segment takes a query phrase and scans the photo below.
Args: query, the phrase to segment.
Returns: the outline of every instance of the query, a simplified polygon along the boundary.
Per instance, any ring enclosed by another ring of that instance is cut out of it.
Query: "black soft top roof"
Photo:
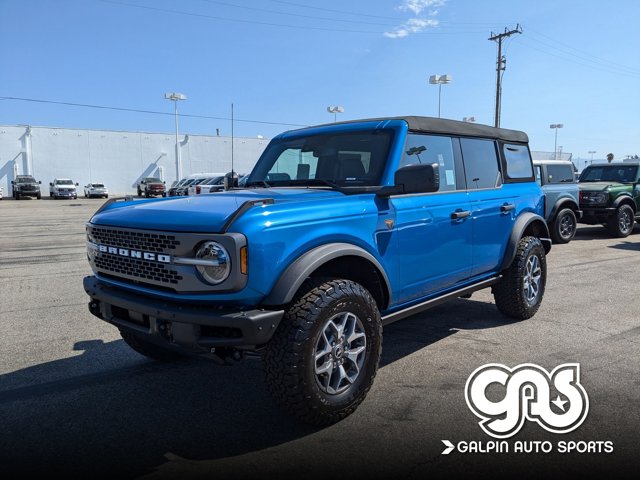
[[[478,124],[453,120],[429,117],[415,116],[402,116],[400,117],[374,118],[339,122],[326,125],[331,125],[348,124],[375,121],[382,122],[392,120],[403,120],[407,122],[410,131],[428,133],[434,133],[455,135],[460,136],[490,138],[497,139],[509,142],[528,143],[528,137],[526,133],[521,131],[492,127],[487,125]]]

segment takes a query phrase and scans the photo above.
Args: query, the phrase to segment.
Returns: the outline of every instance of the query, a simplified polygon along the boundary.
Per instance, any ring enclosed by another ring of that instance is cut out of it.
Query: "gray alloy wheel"
[[[634,217],[635,215],[632,207],[627,204],[620,205],[616,211],[616,212],[607,224],[608,229],[613,236],[620,238],[626,237],[632,233],[634,226]]]
[[[567,243],[571,241],[576,234],[577,224],[577,220],[575,214],[572,209],[566,208],[558,212],[553,226],[552,233],[553,239],[555,243]]]
[[[336,314],[327,321],[322,328],[315,345],[315,369],[316,380],[321,390],[328,394],[333,395],[342,393],[357,380],[365,360],[366,352],[366,335],[361,320],[353,313],[347,311]]]

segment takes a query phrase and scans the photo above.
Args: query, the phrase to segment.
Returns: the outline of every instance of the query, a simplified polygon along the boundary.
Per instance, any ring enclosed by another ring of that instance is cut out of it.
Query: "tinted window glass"
[[[450,137],[415,134],[409,134],[405,146],[401,160],[400,167],[412,164],[431,164],[436,163],[439,165],[440,183],[440,191],[456,190],[458,188],[456,184],[456,172],[453,153],[452,140]]]
[[[574,183],[574,176],[573,169],[571,165],[547,165],[547,175],[548,183],[552,184],[565,183]]]
[[[466,181],[468,190],[488,188],[495,188],[501,184],[501,179],[496,151],[495,144],[492,140],[472,139],[462,138],[461,143],[462,153],[465,167]]]
[[[250,175],[248,184],[255,182],[265,182],[273,186],[324,185],[328,183],[343,186],[370,186],[379,185],[382,172],[387,161],[387,156],[393,133],[389,131],[361,132],[319,135],[274,141],[269,146]]]
[[[585,169],[580,176],[579,182],[610,181],[628,183],[634,182],[637,178],[637,166],[627,165],[629,166],[619,165],[607,165],[605,166],[590,166]]]
[[[527,146],[508,144],[503,145],[503,149],[506,165],[506,176],[511,179],[530,179],[532,176],[532,166],[529,152]]]

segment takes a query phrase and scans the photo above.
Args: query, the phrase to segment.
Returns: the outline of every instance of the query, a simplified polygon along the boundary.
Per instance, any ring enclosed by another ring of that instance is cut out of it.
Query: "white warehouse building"
[[[104,183],[112,194],[134,193],[137,180],[149,176],[159,176],[170,186],[176,177],[175,134],[120,131],[73,129],[65,128],[6,125],[0,127],[0,184],[6,197],[11,195],[11,182],[16,175],[30,174],[42,182],[42,193],[48,196],[48,184],[55,178],[69,178],[80,184],[79,191],[81,195],[83,185],[90,183]],[[232,168],[232,137],[180,134],[179,138],[180,144],[182,177],[201,172],[229,172]],[[268,139],[235,137],[233,141],[233,169],[240,174],[249,172],[268,143]]]

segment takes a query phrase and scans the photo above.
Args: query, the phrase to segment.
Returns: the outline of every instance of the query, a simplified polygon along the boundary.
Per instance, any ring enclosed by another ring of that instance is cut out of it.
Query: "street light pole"
[[[563,124],[552,124],[551,123],[550,128],[555,130],[555,134],[554,151],[554,159],[558,161],[557,141],[557,133],[559,128],[563,128]]]
[[[182,177],[182,170],[181,153],[179,143],[179,130],[178,113],[178,109],[177,105],[178,101],[187,99],[186,95],[176,92],[165,92],[165,98],[174,102],[175,130],[175,147],[176,169],[176,180],[180,180]]]
[[[437,84],[439,89],[438,98],[438,118],[441,118],[441,88],[443,84],[448,84],[452,82],[452,77],[449,75],[431,75],[429,78],[429,84]]]
[[[593,162],[593,157],[596,152],[597,151],[589,151],[587,152],[591,155],[591,159],[590,164],[594,163]]]

